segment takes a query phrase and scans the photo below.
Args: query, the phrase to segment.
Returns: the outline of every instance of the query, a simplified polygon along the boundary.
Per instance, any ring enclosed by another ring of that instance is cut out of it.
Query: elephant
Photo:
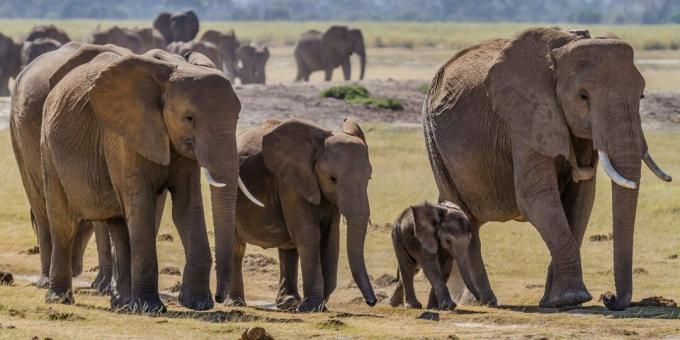
[[[146,52],[146,45],[138,33],[131,29],[123,27],[114,26],[106,29],[102,29],[98,27],[92,32],[88,40],[89,43],[100,45],[112,44],[126,48],[137,54]]]
[[[206,41],[192,41],[188,42],[174,42],[169,44],[166,49],[169,52],[177,54],[184,56],[193,52],[198,52],[208,57],[213,65],[219,69],[218,65],[222,65],[222,60],[221,60],[219,51],[217,47],[211,43]]]
[[[37,25],[33,27],[24,40],[27,41],[33,41],[38,39],[49,38],[56,40],[62,45],[67,43],[71,41],[71,40],[67,33],[61,29],[53,25]]]
[[[144,52],[154,49],[165,49],[167,43],[161,32],[154,28],[149,27],[145,28],[133,28],[132,31],[136,33],[140,38],[142,42]]]
[[[21,51],[21,62],[22,68],[26,66],[31,62],[41,55],[48,52],[53,51],[59,48],[62,44],[58,41],[54,39],[50,38],[42,38],[31,41],[24,41]]]
[[[52,88],[45,100],[40,146],[46,205],[51,232],[52,250],[49,287],[45,300],[49,303],[73,303],[69,249],[73,248],[73,234],[79,231],[81,221],[99,221],[106,224],[113,240],[114,274],[111,303],[112,307],[144,312],[163,312],[165,308],[158,296],[157,269],[154,222],[158,196],[167,188],[173,200],[173,218],[185,248],[186,260],[179,302],[188,308],[202,310],[211,308],[213,303],[208,282],[212,260],[205,227],[200,191],[200,173],[204,174],[210,184],[215,228],[217,287],[229,286],[234,231],[236,190],[239,185],[235,133],[240,103],[229,82],[214,69],[189,63],[163,51],[153,50],[144,56],[106,52],[94,55],[90,51],[94,45],[84,45],[48,79]]]
[[[238,62],[237,51],[240,45],[240,43],[233,30],[225,33],[214,30],[208,30],[201,36],[200,41],[204,41],[212,43],[218,48],[222,64],[218,65],[232,82],[238,77]]]
[[[461,50],[439,69],[431,83],[423,105],[423,122],[427,152],[441,200],[451,201],[461,206],[474,225],[472,243],[472,267],[485,278],[477,288],[481,303],[495,303],[496,299],[490,287],[482,259],[478,228],[486,222],[516,220],[530,222],[538,231],[548,247],[552,260],[548,269],[544,295],[540,302],[542,307],[561,307],[580,304],[592,299],[582,279],[580,248],[594,202],[596,167],[599,160],[612,182],[612,199],[616,295],[605,296],[604,303],[610,310],[621,310],[630,305],[632,293],[632,245],[642,160],[659,177],[667,181],[672,180],[652,159],[641,127],[639,105],[645,85],[644,79],[635,65],[631,46],[621,39],[590,39],[579,34],[545,28],[532,28],[520,32],[510,39],[493,40]],[[454,273],[448,286],[459,294],[463,285],[459,274]]]
[[[242,269],[242,261],[247,243],[266,248],[278,247],[280,263],[280,276],[277,306],[282,309],[308,312],[325,310],[325,304],[336,287],[339,250],[339,229],[341,213],[347,219],[347,252],[352,275],[367,304],[373,306],[376,300],[365,266],[363,250],[370,212],[367,189],[372,170],[364,135],[355,119],[346,119],[340,132],[333,132],[296,118],[283,121],[269,120],[242,133],[238,138],[240,169],[244,183],[253,190],[252,194],[267,207],[258,207],[244,197],[245,193],[239,192],[237,202],[236,238],[232,279],[228,295],[217,296],[218,302],[227,298],[230,305],[245,305]],[[298,259],[301,263],[304,299],[300,298],[297,287]]]
[[[265,45],[258,45],[253,43],[251,44],[242,46],[238,49],[237,54],[240,61],[240,65],[238,73],[242,84],[249,84],[254,83],[261,84],[265,84],[266,80],[265,72],[266,66],[269,56],[269,48]]]
[[[12,38],[0,33],[0,96],[10,96],[9,81],[10,78],[16,78],[21,68],[21,50],[23,45],[14,41]]]
[[[177,41],[182,42],[188,42],[193,40],[199,31],[199,20],[194,11],[190,10],[186,11],[173,13],[161,12],[153,22],[153,27],[160,31],[168,43]]]
[[[477,297],[475,282],[479,281],[477,274],[471,268],[469,258],[469,248],[472,236],[472,224],[460,207],[445,200],[441,205],[427,202],[410,207],[403,211],[392,226],[391,236],[398,263],[397,277],[399,281],[390,300],[390,304],[395,307],[403,304],[406,298],[406,306],[410,308],[423,308],[415,294],[413,283],[414,276],[421,267],[431,286],[427,309],[451,310],[456,308],[456,304],[452,299],[446,284],[452,269],[454,259],[458,266],[466,284]]]
[[[297,72],[296,81],[308,81],[311,73],[315,71],[323,70],[325,73],[325,80],[330,82],[334,68],[341,66],[345,80],[350,80],[351,74],[351,65],[350,58],[351,54],[356,53],[360,58],[360,71],[359,80],[363,80],[365,72],[366,60],[366,51],[362,32],[358,29],[350,29],[345,26],[332,26],[325,33],[315,30],[310,30],[303,33],[297,42],[294,49],[294,54],[297,65]]]

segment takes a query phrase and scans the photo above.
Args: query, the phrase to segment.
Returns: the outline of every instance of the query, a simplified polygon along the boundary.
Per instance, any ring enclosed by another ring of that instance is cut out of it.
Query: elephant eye
[[[337,184],[337,180],[336,177],[332,176],[331,175],[330,179],[333,184]]]
[[[588,95],[584,92],[581,92],[579,95],[580,98],[585,101],[588,101],[589,99]]]
[[[644,92],[643,95],[642,93],[640,98],[643,99],[645,98]]]
[[[184,119],[190,122],[194,121],[193,120],[193,117],[191,116],[185,116],[185,117]]]

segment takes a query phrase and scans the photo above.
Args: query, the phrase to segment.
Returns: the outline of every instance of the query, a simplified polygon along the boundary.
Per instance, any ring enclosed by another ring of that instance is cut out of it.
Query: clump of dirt
[[[165,233],[158,235],[157,240],[163,242],[174,242],[174,238],[171,234]]]
[[[419,319],[431,321],[436,321],[438,322],[440,320],[439,315],[439,313],[426,311],[419,315],[416,319]]]
[[[637,302],[632,302],[630,307],[672,307],[674,308],[678,306],[675,301],[671,299],[660,296],[653,296],[651,297],[647,297]]]
[[[181,289],[181,282],[177,281],[176,283],[171,286],[167,288],[168,291],[174,293],[179,292]]]
[[[259,254],[246,254],[243,259],[243,269],[246,271],[267,272],[271,270],[266,267],[278,264],[277,260],[271,257],[265,255]]]
[[[13,277],[12,273],[5,271],[0,271],[0,285],[12,285],[13,283]]]
[[[544,288],[545,287],[544,284],[527,284],[525,287],[525,288],[530,289]]]
[[[97,272],[99,270],[99,266],[97,265],[94,266],[88,269],[88,272]]]
[[[673,254],[669,256],[668,259],[675,260],[673,259],[678,259],[679,255],[678,257],[678,254]]]
[[[397,283],[398,282],[397,278],[392,275],[388,274],[385,273],[379,277],[374,281],[376,287],[382,288],[390,286]]]
[[[247,329],[243,332],[243,333],[241,337],[242,340],[274,340],[274,338],[268,333],[267,333],[265,329],[261,327],[252,327]]]
[[[639,267],[635,267],[633,270],[633,274],[636,275],[648,275],[649,273],[645,268]]]
[[[39,246],[38,247],[37,245],[32,247],[19,251],[19,254],[26,255],[33,255],[38,254],[40,253]]]
[[[25,312],[23,311],[12,308],[11,308],[7,310],[7,312],[8,314],[13,317],[25,318]]]
[[[181,276],[181,272],[180,271],[177,267],[171,266],[165,266],[167,267],[163,267],[160,271],[160,274],[174,276]]]
[[[335,319],[329,319],[320,322],[316,324],[317,328],[336,330],[340,330],[346,327],[347,325],[343,321]]]
[[[59,312],[51,308],[48,308],[47,312],[47,316],[50,321],[68,321],[83,320],[86,319],[82,317],[73,313],[65,313]]]
[[[592,242],[596,242],[611,241],[613,238],[613,234],[611,233],[607,234],[599,234],[591,235],[588,239]]]

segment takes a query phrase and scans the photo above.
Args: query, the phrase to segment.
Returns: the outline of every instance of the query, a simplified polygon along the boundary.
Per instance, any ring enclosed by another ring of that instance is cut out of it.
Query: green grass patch
[[[429,89],[429,83],[424,83],[419,86],[418,86],[417,90],[421,93],[426,95]]]
[[[371,97],[368,91],[364,86],[356,84],[352,84],[348,85],[343,85],[333,86],[320,92],[320,96],[327,98],[333,98],[343,100],[351,104],[362,105],[374,108],[388,109],[398,111],[403,109],[403,105],[398,99],[390,98],[381,98]]]

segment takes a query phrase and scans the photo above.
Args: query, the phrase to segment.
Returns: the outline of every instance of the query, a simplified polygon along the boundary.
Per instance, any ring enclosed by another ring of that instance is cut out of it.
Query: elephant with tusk
[[[593,39],[585,30],[571,32],[544,28],[533,28],[521,32],[509,39],[497,39],[462,50],[440,68],[432,81],[423,106],[423,121],[429,158],[441,200],[449,200],[461,206],[475,224],[473,236],[473,267],[486,278],[478,289],[480,303],[495,304],[496,298],[490,287],[482,259],[478,228],[489,221],[527,220],[535,226],[548,247],[552,260],[548,269],[544,295],[540,302],[542,307],[561,307],[583,303],[592,299],[582,279],[580,248],[595,198],[595,170],[599,159],[606,174],[612,181],[612,199],[616,295],[605,296],[604,303],[611,310],[621,310],[630,305],[632,294],[633,235],[642,161],[662,180],[671,181],[671,177],[659,167],[650,155],[641,125],[639,109],[645,81],[635,65],[631,46],[613,34]],[[453,275],[448,285],[459,299],[464,295],[465,286],[459,275]]]

